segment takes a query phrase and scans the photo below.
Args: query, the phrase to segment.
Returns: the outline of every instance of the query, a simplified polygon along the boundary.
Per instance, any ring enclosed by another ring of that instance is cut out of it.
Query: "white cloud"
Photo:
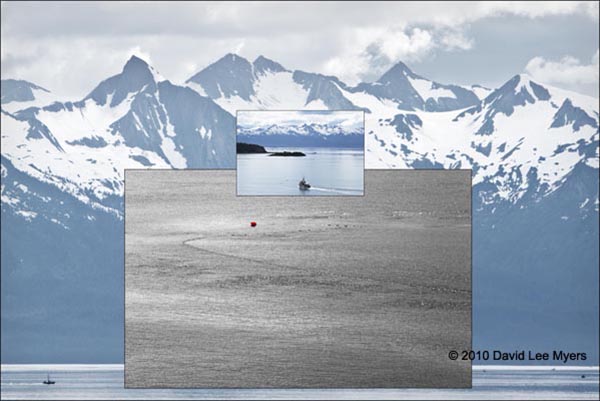
[[[2,39],[2,79],[10,78],[27,80],[50,90],[62,100],[79,100],[93,90],[101,81],[121,72],[128,59],[133,55],[140,57],[154,67],[161,75],[175,83],[180,84],[204,67],[222,57],[228,52],[245,51],[244,42],[234,38],[216,39],[177,37],[166,35],[149,36],[125,36],[121,38],[104,37],[92,38],[88,37],[23,39],[18,42]]]
[[[506,15],[514,15],[532,18],[560,15],[585,15],[594,19],[598,20],[598,2],[594,1],[496,1],[485,1],[474,4],[475,9],[473,14],[482,17]]]
[[[241,52],[245,46],[246,43],[245,40],[241,40],[235,47],[233,50],[233,53],[237,54],[241,53]]]
[[[138,45],[127,50],[126,54],[134,55],[144,60],[149,64],[152,65],[153,61],[149,52],[143,51],[141,47]]]
[[[325,62],[322,69],[325,74],[329,75],[333,75],[339,78],[345,83],[353,85],[360,81],[359,77],[368,69],[368,60],[357,54],[352,55],[334,56]]]
[[[327,73],[335,75],[349,83],[374,80],[398,61],[412,62],[419,61],[436,51],[453,52],[471,50],[474,46],[474,39],[469,36],[467,31],[472,22],[490,17],[515,16],[534,18],[563,15],[584,15],[593,19],[598,19],[598,2],[577,2],[495,1],[497,2],[437,3],[408,3],[403,13],[394,14],[391,9],[389,14],[398,15],[398,21],[393,25],[378,24],[375,28],[354,30],[352,39],[348,41],[349,45],[323,63],[323,68]],[[414,26],[421,23],[421,27]]]
[[[341,80],[350,84],[355,84],[364,79],[368,80],[378,77],[394,63],[399,60],[412,61],[419,60],[429,52],[435,46],[431,31],[419,28],[407,29],[402,27],[388,28],[357,29],[347,33],[351,38],[343,48],[340,53],[326,60],[322,67],[323,71],[327,74],[338,76]]]
[[[439,41],[443,48],[450,51],[459,50],[470,50],[473,46],[474,42],[472,38],[469,38],[464,30],[456,29],[451,29],[446,31],[441,32]]]
[[[567,55],[557,61],[547,60],[542,57],[534,57],[526,65],[525,70],[533,79],[542,82],[552,84],[572,85],[583,84],[593,84],[598,85],[599,81],[599,51],[597,50],[592,58],[591,63],[587,64],[583,63],[578,59]]]
[[[137,55],[145,60],[152,59],[149,52],[142,50],[140,46],[128,41],[122,41],[120,47],[115,47],[103,40],[97,40],[92,43],[86,39],[79,38],[69,41],[69,45],[52,46],[52,40],[27,41],[27,45],[22,48],[13,43],[9,46],[3,41],[2,45],[6,52],[2,60],[2,78],[24,79],[35,83],[51,91],[62,100],[79,100],[89,93],[99,82],[121,71],[126,61],[133,55]]]
[[[469,37],[471,25],[486,18],[513,16],[532,18],[561,15],[576,15],[598,20],[598,2],[412,2],[257,2],[90,2],[41,2],[2,2],[1,45],[2,77],[25,79],[75,98],[87,94],[99,81],[119,72],[133,51],[148,61],[168,79],[180,83],[228,52],[239,52],[241,56],[252,59],[261,54],[282,63],[287,68],[332,74],[349,83],[376,79],[395,63],[401,60],[410,63],[421,62],[440,52],[489,51],[477,48],[477,38]],[[521,60],[510,69],[509,75],[521,68]],[[498,32],[496,40],[502,42],[502,32]],[[590,39],[594,50],[597,43]]]
[[[143,35],[149,34],[200,35],[216,37],[258,34],[273,37],[272,32],[303,32],[330,27],[332,31],[348,26],[380,26],[422,24],[451,27],[489,17],[513,15],[535,18],[556,15],[584,15],[598,20],[598,1],[541,1],[423,2],[325,2],[321,3],[285,2],[120,2],[100,1],[95,3],[79,2],[53,2],[49,4],[28,2],[2,2],[2,34],[25,36],[59,35],[64,36],[73,35],[113,36],[127,34]]]
[[[413,62],[421,60],[435,50],[454,51],[468,50],[472,47],[473,43],[460,28],[437,28],[433,27],[428,29],[416,27],[408,28],[398,26],[390,28],[357,29],[353,34],[353,38],[340,54],[332,57],[323,64],[323,70],[328,74],[336,75],[343,81],[351,84],[376,79],[398,61]]]
[[[405,58],[409,59],[420,56],[431,48],[433,43],[432,36],[429,31],[417,28],[407,33],[401,30],[397,31],[392,31],[386,35],[382,35],[375,44],[377,45],[382,55],[392,60],[397,60],[401,58]]]

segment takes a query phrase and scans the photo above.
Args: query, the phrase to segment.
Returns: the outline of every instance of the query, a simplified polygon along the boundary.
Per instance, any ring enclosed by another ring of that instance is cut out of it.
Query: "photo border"
[[[259,194],[247,195],[238,193],[238,175],[239,167],[237,149],[238,121],[238,112],[296,112],[300,111],[305,112],[362,112],[363,122],[362,121],[363,131],[363,167],[362,171],[363,177],[363,190],[361,195],[348,195],[344,194],[336,195],[311,195],[308,197],[325,197],[329,198],[342,197],[364,197],[367,192],[367,186],[365,178],[366,162],[366,138],[367,138],[365,130],[366,118],[365,116],[366,112],[364,108],[357,109],[335,109],[337,110],[321,109],[310,110],[302,109],[239,109],[235,111],[235,147],[234,152],[236,160],[235,171],[236,169],[236,180],[235,184],[236,190],[236,197],[303,197],[305,196],[293,195],[281,195]]]
[[[126,177],[128,171],[185,171],[189,170],[196,171],[221,171],[226,170],[235,171],[237,176],[237,169],[225,168],[214,168],[195,168],[183,169],[161,168],[124,168],[123,183],[124,181],[123,220],[123,276],[124,280],[123,291],[123,389],[128,390],[196,390],[219,391],[244,390],[255,389],[247,387],[128,387],[126,383],[127,362],[126,355],[126,317],[127,313],[126,304],[126,266],[125,264],[126,254]],[[469,343],[473,350],[473,303],[474,297],[473,286],[473,169],[457,168],[459,169],[438,169],[434,168],[412,169],[402,169],[386,168],[384,169],[363,169],[363,175],[366,170],[387,171],[424,171],[469,172],[470,180],[469,200],[470,208],[470,265],[469,274],[471,283],[470,312],[470,322],[471,326]],[[369,398],[366,392],[373,390],[377,391],[382,390],[424,390],[428,389],[435,390],[458,390],[473,389],[473,362],[471,359],[470,364],[471,370],[470,385],[465,387],[410,387],[388,388],[334,388],[337,390],[358,390],[365,393],[365,399],[373,399],[373,397]],[[274,388],[258,388],[264,391],[293,391],[297,389],[293,388]],[[302,390],[315,390],[330,391],[335,389],[333,388],[302,388]],[[280,198],[284,196],[266,196],[264,197]],[[290,196],[285,196],[301,199],[305,197]]]

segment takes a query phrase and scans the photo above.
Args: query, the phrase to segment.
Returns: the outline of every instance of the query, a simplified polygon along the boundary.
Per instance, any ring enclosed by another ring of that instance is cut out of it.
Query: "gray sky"
[[[94,88],[100,81],[119,72],[132,53],[142,57],[173,83],[180,83],[230,51],[252,60],[261,54],[282,64],[287,68],[335,75],[349,84],[376,79],[397,61],[403,61],[419,74],[443,83],[500,85],[517,73],[526,72],[539,82],[598,96],[598,77],[599,17],[598,2],[520,2],[442,3],[428,2],[274,3],[172,3],[118,3],[2,2],[1,33],[2,78],[26,79],[69,99],[81,98]]]

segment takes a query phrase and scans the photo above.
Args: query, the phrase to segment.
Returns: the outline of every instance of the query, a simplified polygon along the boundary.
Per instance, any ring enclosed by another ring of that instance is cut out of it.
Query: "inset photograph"
[[[364,114],[363,110],[339,111],[258,111],[237,111],[237,196],[279,195],[288,196],[364,196]]]
[[[234,196],[236,173],[231,170],[127,170],[125,180],[125,388],[207,388],[286,389],[469,388],[472,383],[471,361],[448,358],[450,351],[471,349],[471,170],[366,170],[369,189],[363,197],[276,197]]]

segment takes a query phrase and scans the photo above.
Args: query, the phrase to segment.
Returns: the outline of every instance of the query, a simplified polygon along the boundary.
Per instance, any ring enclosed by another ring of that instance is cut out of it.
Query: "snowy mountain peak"
[[[154,81],[156,83],[166,80],[161,74],[144,60],[134,55],[132,55],[125,65],[123,69],[123,74],[145,74],[149,71],[151,73]]]
[[[128,71],[139,69],[148,69],[149,65],[142,59],[134,55],[132,55],[128,61],[126,63],[123,69],[123,72]]]
[[[362,124],[358,124],[346,127],[335,124],[319,123],[305,123],[301,124],[284,124],[280,125],[274,124],[252,127],[238,126],[238,132],[237,139],[239,142],[250,143],[268,147],[290,146],[293,147],[327,147],[350,148],[364,148],[364,130]]]
[[[127,81],[131,80],[146,84],[152,83],[157,84],[157,83],[165,80],[155,69],[142,59],[134,55],[125,63],[121,74],[122,78],[121,81]]]
[[[446,111],[461,109],[479,104],[480,99],[473,90],[455,85],[444,85],[415,74],[404,62],[398,62],[374,83],[363,83],[354,88],[353,92],[365,92],[376,97],[381,100],[390,100],[398,104],[398,108],[405,110]]]
[[[551,95],[548,89],[541,85],[531,80],[529,76],[523,74],[519,75],[515,75],[499,88],[490,93],[483,101],[483,105],[488,108],[486,115],[488,119],[499,113],[509,116],[514,112],[515,107],[524,106],[528,104],[533,104],[539,101],[547,101],[551,99]],[[488,128],[485,129],[486,133],[491,129],[488,123]]]
[[[206,71],[223,70],[233,72],[233,74],[237,70],[251,68],[251,63],[246,59],[240,56],[233,53],[229,53],[224,56],[201,71],[189,79],[189,80],[193,81],[195,76],[196,77],[200,75]]]
[[[110,101],[110,106],[113,107],[119,104],[131,94],[147,89],[153,92],[156,91],[158,81],[164,80],[158,73],[143,60],[136,56],[132,56],[124,66],[121,73],[111,77],[99,84],[84,100],[93,99],[98,105],[103,105]]]
[[[480,100],[484,100],[493,90],[487,87],[478,84],[474,84],[469,88],[472,92],[476,94]]]
[[[308,92],[306,100],[306,104],[313,102],[322,103],[327,109],[350,110],[362,109],[342,95],[340,88],[346,88],[346,85],[333,76],[329,76],[321,74],[309,73],[297,70],[293,72],[293,77],[294,82],[302,86],[303,89]]]
[[[28,81],[22,80],[7,79],[1,81],[1,92],[2,96],[1,101],[3,111],[13,114],[25,109],[47,105],[56,101],[56,95],[44,88]]]
[[[254,77],[252,64],[244,58],[232,53],[229,53],[217,61],[191,77],[186,82],[200,85],[205,94],[212,99],[227,98],[238,96],[242,99],[249,100],[254,93],[253,85]]]
[[[485,98],[484,103],[489,104],[495,101],[502,100],[502,104],[523,105],[526,103],[534,103],[538,100],[545,101],[550,99],[550,93],[545,87],[531,80],[529,76],[525,74],[520,74],[514,76],[503,85]]]
[[[394,80],[401,79],[405,79],[408,77],[413,78],[424,79],[417,75],[404,63],[400,61],[397,63],[385,73],[383,74],[377,82],[384,84],[388,83]]]
[[[236,62],[237,60],[242,61],[248,61],[234,53],[227,53],[226,55],[221,58],[221,60],[227,60],[232,62]]]
[[[598,129],[598,123],[593,117],[589,115],[581,108],[573,105],[572,101],[567,97],[553,118],[551,128],[557,128],[572,124],[574,131],[579,131],[585,125]]]
[[[254,71],[256,75],[263,75],[269,72],[273,73],[282,72],[287,72],[287,70],[280,64],[261,55],[253,62]]]
[[[5,80],[1,80],[1,104],[4,104],[12,102],[25,102],[34,100],[38,97],[34,94],[39,91],[47,93],[50,93],[50,91],[32,83],[24,80],[7,79]]]

